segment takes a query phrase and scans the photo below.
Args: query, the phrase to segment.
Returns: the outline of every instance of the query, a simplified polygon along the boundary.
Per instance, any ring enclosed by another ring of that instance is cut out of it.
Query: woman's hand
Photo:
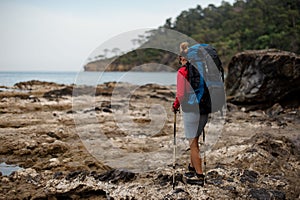
[[[172,112],[174,112],[175,114],[179,111],[179,107],[177,110],[174,106],[173,104],[172,107]]]

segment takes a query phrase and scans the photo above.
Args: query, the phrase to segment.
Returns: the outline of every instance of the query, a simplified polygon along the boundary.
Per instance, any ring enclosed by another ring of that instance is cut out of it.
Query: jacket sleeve
[[[183,102],[185,96],[186,80],[187,76],[187,72],[183,66],[182,68],[180,68],[177,74],[177,82],[176,97],[174,102],[173,105],[174,108],[177,109],[180,107],[180,102]]]

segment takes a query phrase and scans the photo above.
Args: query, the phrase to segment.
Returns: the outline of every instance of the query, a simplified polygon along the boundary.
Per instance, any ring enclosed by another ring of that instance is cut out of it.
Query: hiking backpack
[[[207,44],[196,44],[188,49],[186,56],[190,63],[186,66],[188,73],[188,80],[191,86],[192,90],[187,95],[187,99],[185,105],[185,110],[190,111],[195,110],[195,105],[199,105],[200,114],[206,114],[221,111],[222,113],[222,109],[225,104],[224,77],[224,71],[220,60],[215,49],[211,46]]]

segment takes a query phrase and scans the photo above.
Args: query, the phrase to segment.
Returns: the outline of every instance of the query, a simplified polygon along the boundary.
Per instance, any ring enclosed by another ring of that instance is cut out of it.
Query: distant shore
[[[104,72],[106,73],[100,72],[42,72],[35,71],[31,72],[0,72],[0,88],[11,87],[20,82],[25,82],[33,80],[49,82],[53,82],[59,84],[72,85],[70,84],[95,86],[101,84],[112,81],[133,83],[134,84],[145,84],[148,82],[156,82],[163,85],[171,85],[176,83],[176,76],[175,72],[149,72],[145,73],[141,72]]]

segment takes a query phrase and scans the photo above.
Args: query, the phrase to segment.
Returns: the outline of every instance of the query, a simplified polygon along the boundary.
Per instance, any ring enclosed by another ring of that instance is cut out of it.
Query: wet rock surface
[[[298,107],[300,103],[299,95],[300,89],[300,56],[293,53],[272,49],[270,50],[246,51],[234,56],[228,66],[228,74],[226,80],[227,95],[229,97],[230,102],[248,107],[248,109],[262,109],[270,107],[275,103],[279,103],[283,106],[290,106]]]
[[[119,85],[118,90],[125,91],[129,89],[133,91],[129,101],[129,114],[125,116],[140,126],[135,126],[128,132],[121,129],[116,122],[115,113],[119,112],[128,100],[118,99],[118,95],[111,99],[115,89],[116,83],[108,83],[100,85],[95,90],[100,95],[93,95],[95,104],[90,104],[90,90],[80,86],[76,96],[83,104],[77,105],[76,110],[72,105],[72,93],[63,89],[71,86],[30,82],[28,86],[24,82],[17,87],[27,91],[2,91],[0,104],[1,110],[0,122],[1,127],[0,132],[1,143],[0,148],[0,161],[22,168],[9,175],[0,175],[0,199],[296,199],[300,197],[299,177],[300,173],[300,140],[299,131],[300,113],[299,109],[286,108],[276,105],[266,110],[260,110],[245,112],[237,106],[229,104],[222,133],[214,146],[206,151],[206,182],[204,187],[184,184],[182,175],[186,172],[189,161],[188,143],[184,138],[181,114],[178,114],[177,129],[178,134],[175,178],[176,182],[175,190],[172,189],[173,172],[173,115],[170,108],[175,92],[175,86],[162,86],[151,84],[140,87],[124,84]],[[143,169],[139,172],[113,167],[122,163],[115,163],[106,157],[119,158],[118,152],[113,152],[114,147],[126,152],[131,156],[125,157],[124,161],[133,162],[144,159],[140,164],[150,167],[154,166],[154,170]],[[165,108],[167,119],[158,133],[147,133],[147,127],[153,120],[149,113],[156,118],[156,110],[151,110],[151,104],[158,104]],[[98,153],[92,151],[98,148],[91,143],[97,140],[93,131],[99,128],[102,132],[103,148],[108,150]],[[107,156],[102,160],[97,158],[98,154]],[[154,157],[153,161],[145,157],[147,155]],[[109,142],[114,146],[105,146]],[[34,101],[33,96],[39,101]]]

